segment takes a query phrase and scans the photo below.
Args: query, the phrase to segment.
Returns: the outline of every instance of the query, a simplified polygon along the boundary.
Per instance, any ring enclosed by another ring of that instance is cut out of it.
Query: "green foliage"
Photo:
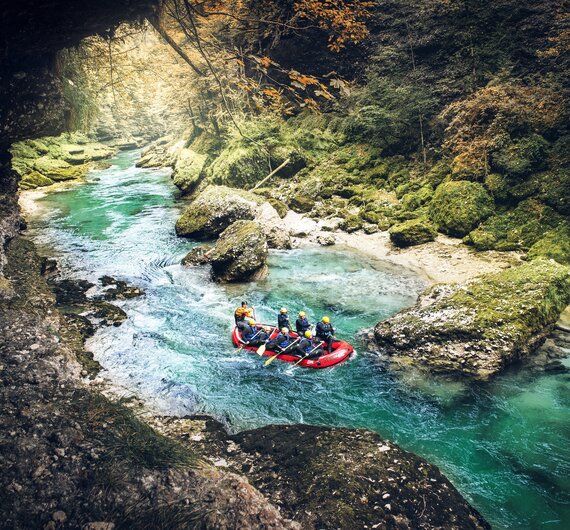
[[[436,190],[430,206],[429,213],[430,217],[439,230],[454,236],[464,236],[481,222],[492,214],[494,209],[494,202],[483,186],[477,183],[465,181],[449,181],[441,184]]]
[[[412,192],[405,194],[402,198],[402,205],[404,209],[412,211],[416,209],[429,203],[433,197],[434,191],[430,184],[421,187],[418,191]]]

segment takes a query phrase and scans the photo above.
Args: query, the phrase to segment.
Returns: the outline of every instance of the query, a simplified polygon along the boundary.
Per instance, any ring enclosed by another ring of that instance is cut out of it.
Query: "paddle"
[[[293,365],[293,367],[297,366],[299,364],[304,360],[308,358],[314,351],[320,347],[321,347],[322,343],[319,343],[315,348],[308,353]]]
[[[266,349],[266,345],[269,340],[268,338],[268,341],[267,341],[263,344],[257,349],[257,354],[261,356],[265,353]],[[275,329],[276,328],[272,328],[273,332]]]
[[[270,364],[272,362],[280,355],[286,352],[284,351],[283,351],[276,354],[269,358],[265,361],[264,366],[266,366]],[[298,342],[299,342],[300,339],[299,338],[296,340],[287,347],[289,348]]]

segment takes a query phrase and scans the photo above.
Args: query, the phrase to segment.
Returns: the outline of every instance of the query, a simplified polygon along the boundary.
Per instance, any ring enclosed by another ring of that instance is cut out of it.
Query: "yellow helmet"
[[[330,318],[327,316],[323,316],[322,318],[322,322],[326,324],[328,324],[330,322]]]
[[[270,329],[270,327],[268,326],[264,326],[263,328],[265,332],[268,332]]]
[[[282,333],[289,333],[289,329],[287,327],[283,327],[281,330]]]
[[[283,307],[282,307],[280,311],[282,314],[287,313],[287,308]]]
[[[253,319],[249,319],[248,322],[249,325],[252,326],[256,324],[256,321]]]
[[[311,338],[312,336],[311,331],[307,330],[306,330],[304,334],[305,337],[307,338]]]
[[[299,317],[303,318],[304,316],[305,318],[306,314],[304,311],[300,311],[299,313]]]

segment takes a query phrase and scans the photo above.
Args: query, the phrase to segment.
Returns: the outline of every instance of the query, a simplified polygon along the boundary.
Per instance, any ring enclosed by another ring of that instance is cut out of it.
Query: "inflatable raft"
[[[330,354],[326,353],[315,359],[306,359],[300,362],[297,366],[306,368],[321,369],[331,367],[342,363],[346,361],[354,351],[353,347],[349,343],[342,341],[334,341],[332,345],[332,350]],[[240,331],[236,326],[232,333],[232,342],[235,347],[239,347],[243,346],[243,349],[256,353],[259,346],[252,346],[246,345],[244,340],[242,339]],[[298,362],[300,357],[296,355],[286,354],[282,354],[276,359],[293,364]],[[276,338],[278,332],[277,328],[270,326],[272,330],[270,335],[270,339]],[[267,357],[275,355],[277,352],[266,350],[264,354]],[[299,336],[294,332],[289,332],[294,342]]]

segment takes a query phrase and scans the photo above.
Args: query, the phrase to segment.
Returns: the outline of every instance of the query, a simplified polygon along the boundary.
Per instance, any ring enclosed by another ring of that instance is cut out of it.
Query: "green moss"
[[[491,173],[486,176],[484,180],[484,184],[487,189],[491,194],[496,201],[505,201],[508,197],[508,185],[506,180],[501,174],[495,173]]]
[[[451,168],[447,160],[441,160],[434,165],[427,173],[425,176],[425,180],[434,188],[435,188],[450,176],[451,172]]]
[[[526,250],[536,243],[547,232],[557,227],[563,219],[551,208],[534,199],[530,199],[520,203],[515,209],[503,208],[498,214],[491,217],[481,224],[479,228],[469,233],[464,241],[472,245],[479,250]]]
[[[297,193],[289,199],[289,207],[293,210],[299,213],[307,213],[311,211],[315,203],[315,201],[309,196],[303,193]]]
[[[351,233],[356,231],[362,229],[363,225],[363,221],[361,217],[353,214],[349,214],[344,220],[341,225],[341,227],[345,232]]]
[[[570,226],[567,222],[562,224],[557,228],[548,232],[529,249],[528,256],[531,260],[541,257],[552,259],[561,264],[570,265]]]
[[[200,154],[190,149],[183,149],[180,153],[175,163],[172,175],[173,181],[178,188],[185,193],[190,193],[195,190],[200,181],[203,168],[208,155]]]
[[[432,241],[435,239],[437,233],[433,225],[424,219],[414,219],[393,226],[389,229],[390,239],[397,247],[405,247],[412,246]]]
[[[280,217],[280,218],[284,218],[288,212],[288,208],[286,204],[279,200],[274,198],[269,198],[268,201],[269,204],[274,207]]]
[[[499,172],[515,178],[523,177],[539,167],[544,161],[546,151],[549,145],[548,142],[540,135],[534,134],[510,143],[494,153],[491,158],[492,164]]]
[[[34,189],[40,187],[48,186],[54,184],[53,180],[47,177],[36,171],[24,175],[20,182],[20,188],[25,190],[30,189]]]
[[[494,202],[483,186],[477,183],[466,181],[451,181],[443,183],[436,189],[429,211],[430,217],[439,230],[454,236],[465,236],[482,221],[491,215],[494,209]]]
[[[433,197],[434,191],[430,184],[422,186],[418,191],[407,193],[402,197],[402,206],[407,210],[414,210],[429,203]]]
[[[43,156],[34,161],[34,169],[49,178],[55,181],[64,181],[79,178],[85,175],[89,169],[87,165],[72,166],[67,162]]]

